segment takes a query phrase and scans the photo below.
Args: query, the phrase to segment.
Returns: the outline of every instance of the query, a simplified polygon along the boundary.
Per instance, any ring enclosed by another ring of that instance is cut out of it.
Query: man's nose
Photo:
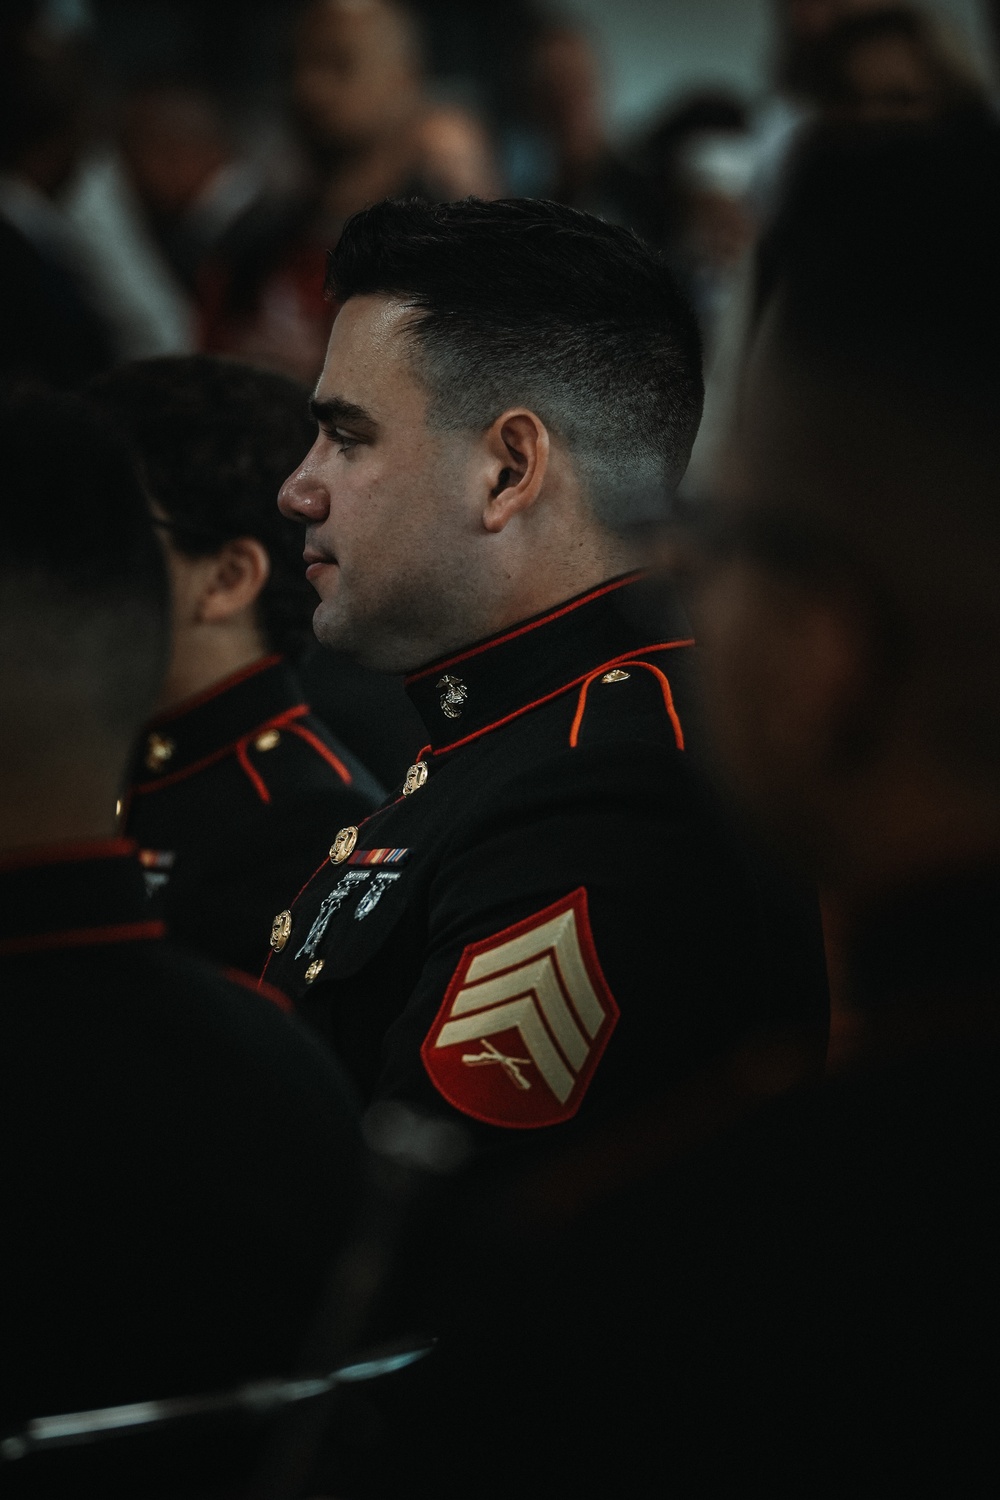
[[[283,484],[278,496],[278,508],[285,517],[311,524],[321,523],[327,518],[330,503],[328,491],[309,468],[308,463],[304,463]]]

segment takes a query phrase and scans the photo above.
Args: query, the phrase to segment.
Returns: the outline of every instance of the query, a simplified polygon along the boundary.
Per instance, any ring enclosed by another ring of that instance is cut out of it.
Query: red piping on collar
[[[271,728],[291,728],[293,719],[303,717],[310,713],[310,705],[303,703],[286,710],[261,723],[235,741],[228,744],[186,767],[181,768],[154,781],[136,783],[131,789],[132,794],[146,794],[174,784],[206,768],[231,754],[239,756],[244,770],[247,770],[260,795],[263,786],[262,800],[270,802],[270,796],[262,781],[258,787],[258,773],[248,769],[245,753],[241,756],[241,747],[246,745]]]
[[[568,692],[584,683],[588,678],[606,671],[625,661],[635,665],[643,664],[635,659],[650,652],[693,646],[695,642],[692,638],[645,646],[637,651],[624,653],[583,674],[540,698],[524,705],[498,720],[460,739],[430,751],[433,756],[444,754],[466,745],[499,728],[528,712]],[[680,725],[675,724],[675,735]]]
[[[166,936],[166,924],[157,919],[130,923],[68,930],[0,940],[0,956],[5,957],[25,955],[41,951],[160,939]]]
[[[138,847],[134,840],[122,837],[113,837],[108,839],[85,840],[30,846],[0,858],[0,873],[35,866],[42,866],[57,863],[76,863],[99,859],[119,858],[134,855]]]
[[[504,643],[541,627],[565,615],[602,596],[633,583],[643,576],[643,571],[638,571],[603,585],[549,612],[514,628],[504,634],[494,637],[405,677],[403,685],[408,686],[426,677],[445,670],[463,661],[492,649]]]
[[[173,721],[225,692],[242,682],[282,662],[285,658],[279,653],[272,653],[257,660],[246,667],[217,682],[205,690],[186,699],[163,714],[157,716],[148,722],[147,728],[154,728]]]

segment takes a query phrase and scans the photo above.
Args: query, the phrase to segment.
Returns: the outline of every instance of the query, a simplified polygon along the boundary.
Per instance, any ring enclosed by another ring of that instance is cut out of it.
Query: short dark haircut
[[[83,744],[94,735],[129,741],[149,715],[166,670],[169,630],[169,594],[164,560],[132,458],[100,413],[75,396],[23,388],[0,397],[0,468],[5,498],[0,517],[0,681],[6,694],[66,711],[66,723],[58,732]],[[16,702],[4,703],[3,714],[17,715]]]
[[[628,230],[554,202],[520,199],[482,201],[473,198],[453,203],[389,200],[350,218],[329,263],[327,290],[338,301],[365,294],[388,295],[417,310],[412,332],[418,365],[433,396],[431,421],[446,429],[486,429],[508,406],[528,405],[568,447],[599,522],[615,532],[665,513],[666,501],[685,471],[699,421],[703,396],[700,341],[696,322],[663,260]]]
[[[818,546],[786,549],[785,564],[821,563],[842,548],[870,594],[880,593],[884,617],[891,616],[900,673],[926,708],[928,732],[951,764],[996,777],[1000,762],[1000,437],[1000,126],[985,120],[950,124],[819,131],[794,167],[778,219],[764,249],[767,295],[761,328],[783,382],[781,443],[797,489],[772,502],[781,520],[815,529]]]
[[[301,528],[281,515],[276,505],[279,487],[310,449],[316,432],[308,413],[308,391],[287,377],[207,354],[153,359],[126,365],[93,383],[89,394],[110,413],[134,447],[151,496],[170,522],[175,548],[191,557],[214,555],[230,540],[252,536],[264,546],[270,558],[271,573],[258,601],[258,619],[271,648],[295,657],[311,644],[315,593],[304,576]]]

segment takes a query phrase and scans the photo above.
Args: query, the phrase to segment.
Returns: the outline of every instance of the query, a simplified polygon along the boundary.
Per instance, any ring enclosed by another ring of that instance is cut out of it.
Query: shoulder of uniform
[[[373,806],[384,798],[384,789],[359,761],[332,733],[322,721],[311,714],[283,725],[266,726],[251,742],[254,764],[260,775],[279,774],[301,776],[303,767],[308,767],[310,784],[348,788],[369,800]]]
[[[640,655],[595,670],[584,679],[578,690],[568,740],[570,748],[575,749],[593,735],[621,737],[627,735],[631,722],[640,717],[660,730],[664,742],[681,751],[685,747],[684,730],[677,704],[672,679],[679,659],[676,651],[666,649]]]

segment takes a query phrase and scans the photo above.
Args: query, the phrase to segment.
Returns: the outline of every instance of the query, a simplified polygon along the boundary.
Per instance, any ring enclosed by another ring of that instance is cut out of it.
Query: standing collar
[[[164,923],[150,919],[148,901],[134,843],[125,839],[105,839],[41,846],[0,859],[0,958],[45,951],[163,938]]]
[[[294,672],[281,655],[269,655],[213,685],[209,690],[187,700],[150,722],[138,746],[130,775],[133,791],[146,792],[184,778],[236,750],[239,742],[267,732],[277,720],[304,718],[309,710]]]
[[[455,749],[583,682],[590,674],[647,653],[691,642],[689,628],[676,603],[641,573],[631,573],[614,579],[414,672],[405,681],[406,690],[424,723],[433,752]]]

